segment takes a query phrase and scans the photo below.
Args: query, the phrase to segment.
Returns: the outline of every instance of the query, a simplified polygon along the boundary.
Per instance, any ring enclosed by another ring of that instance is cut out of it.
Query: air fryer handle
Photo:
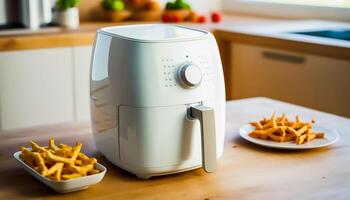
[[[213,172],[216,170],[217,166],[216,140],[215,122],[214,113],[214,109],[200,105],[199,106],[195,106],[190,108],[191,116],[194,118],[198,119],[200,121],[201,129],[201,135],[202,157],[202,164],[205,171],[209,173],[209,172]]]

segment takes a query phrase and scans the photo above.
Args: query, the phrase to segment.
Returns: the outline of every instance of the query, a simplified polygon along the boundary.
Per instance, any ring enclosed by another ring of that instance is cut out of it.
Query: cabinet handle
[[[276,60],[281,61],[288,62],[296,64],[301,64],[305,62],[306,60],[306,58],[301,56],[297,56],[283,53],[272,52],[268,51],[263,51],[262,54],[264,58]]]

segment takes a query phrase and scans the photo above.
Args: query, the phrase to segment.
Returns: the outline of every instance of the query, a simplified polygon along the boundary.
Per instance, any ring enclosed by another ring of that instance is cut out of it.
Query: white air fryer
[[[223,154],[225,123],[225,97],[223,73],[219,53],[216,42],[212,34],[208,32],[180,26],[152,24],[154,25],[136,25],[109,27],[98,30],[95,40],[91,69],[91,84],[90,88],[93,135],[98,149],[112,163],[134,174],[138,177],[146,179],[155,176],[181,172],[201,167],[207,172],[215,172],[217,159]]]

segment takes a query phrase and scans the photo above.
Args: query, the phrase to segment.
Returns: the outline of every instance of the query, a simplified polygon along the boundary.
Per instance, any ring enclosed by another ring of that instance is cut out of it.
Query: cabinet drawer
[[[349,61],[313,55],[301,54],[299,53],[268,48],[241,44],[232,44],[231,48],[232,78],[232,92],[235,99],[258,96],[264,96],[302,105],[329,112],[350,117],[350,92],[349,88],[350,84],[350,63]]]

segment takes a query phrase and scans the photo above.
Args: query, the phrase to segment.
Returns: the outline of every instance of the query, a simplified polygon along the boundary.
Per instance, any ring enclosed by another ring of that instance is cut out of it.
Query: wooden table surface
[[[93,142],[89,122],[78,122],[14,130],[0,133],[0,199],[89,199],[350,199],[350,119],[340,117],[298,106],[264,98],[252,98],[227,102],[227,116],[225,149],[223,155],[218,162],[218,172],[207,174],[201,169],[173,175],[152,178],[148,180],[139,180],[134,176],[112,165],[98,154]],[[77,140],[84,143],[84,151],[88,153],[99,157],[100,162],[109,169],[102,182],[83,191],[66,194],[58,194],[32,177],[21,168],[12,157],[13,153],[22,145],[26,145],[31,139],[44,143],[51,137],[55,137],[57,141],[72,143]],[[238,129],[249,121],[256,120],[264,116],[268,116],[274,111],[291,115],[301,114],[303,120],[308,120],[315,117],[318,125],[337,130],[340,135],[340,140],[332,146],[313,150],[295,151],[269,149],[257,146],[241,139],[238,134]]]

